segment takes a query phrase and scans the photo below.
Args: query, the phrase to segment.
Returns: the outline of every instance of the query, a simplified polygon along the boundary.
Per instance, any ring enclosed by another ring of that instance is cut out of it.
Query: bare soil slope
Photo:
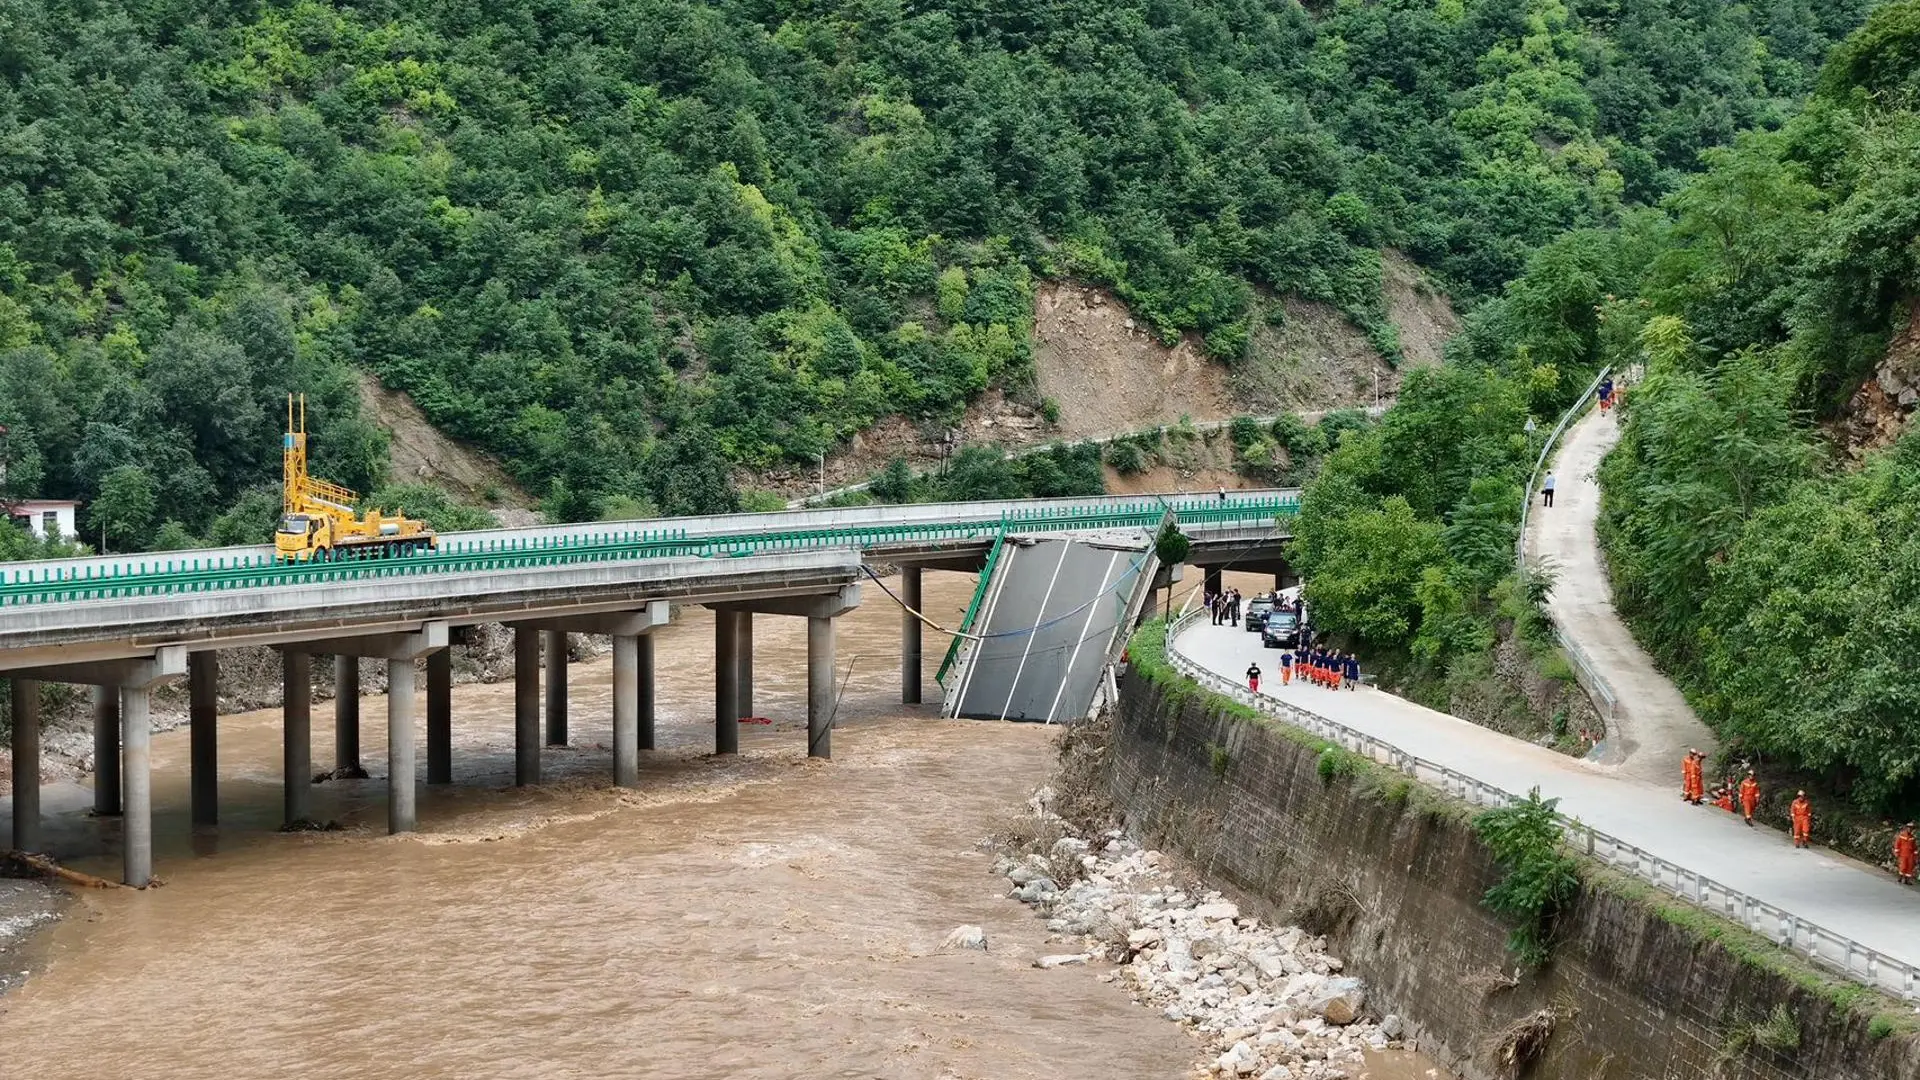
[[[1400,383],[1400,371],[1387,363],[1361,330],[1329,305],[1289,297],[1265,300],[1280,316],[1257,325],[1246,360],[1232,367],[1207,357],[1198,338],[1191,335],[1166,346],[1108,290],[1067,279],[1042,282],[1035,298],[1034,354],[1039,396],[1058,405],[1059,422],[1049,424],[1034,407],[992,391],[970,407],[957,433],[961,445],[998,444],[1011,448],[1175,425],[1185,416],[1195,421],[1222,420],[1238,415],[1323,410],[1391,403]],[[1385,253],[1384,294],[1409,366],[1438,362],[1443,344],[1460,327],[1448,301],[1403,254]],[[824,486],[829,490],[864,480],[898,455],[920,470],[939,463],[943,430],[894,416],[880,423],[825,460]],[[762,474],[736,475],[736,483],[794,497],[814,490],[822,482],[819,468],[791,468]],[[1229,470],[1194,489],[1226,481]]]
[[[1035,303],[1035,358],[1040,394],[1060,405],[1060,422],[1048,435],[1070,439],[1146,428],[1178,421],[1182,415],[1198,420],[1227,418],[1238,411],[1228,387],[1228,368],[1204,355],[1198,340],[1189,334],[1169,349],[1131,316],[1125,306],[1104,290],[1069,281],[1051,281],[1040,286]]]
[[[395,483],[428,483],[450,490],[473,502],[503,502],[520,506],[532,505],[533,500],[515,485],[499,465],[480,452],[457,442],[437,430],[405,393],[386,388],[373,375],[362,372],[359,379],[362,405],[372,419],[390,433],[390,480]]]
[[[1909,427],[1920,404],[1920,297],[1912,301],[1907,326],[1890,342],[1885,358],[1853,396],[1839,418],[1829,429],[1831,436],[1853,461],[1860,461],[1868,452],[1890,446]]]

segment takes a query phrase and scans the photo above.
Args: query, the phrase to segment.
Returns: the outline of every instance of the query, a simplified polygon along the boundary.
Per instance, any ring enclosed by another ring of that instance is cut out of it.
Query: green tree
[[[102,480],[100,490],[89,508],[90,529],[102,538],[103,546],[111,541],[136,548],[144,546],[148,540],[156,508],[155,486],[150,475],[138,465],[124,465],[110,471]]]

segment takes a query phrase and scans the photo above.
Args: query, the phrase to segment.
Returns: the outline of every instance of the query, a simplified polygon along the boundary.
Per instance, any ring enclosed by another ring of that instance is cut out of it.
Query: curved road
[[[1899,886],[1888,872],[1819,849],[1795,850],[1782,832],[1744,826],[1738,817],[1710,806],[1694,807],[1679,801],[1676,762],[1673,782],[1654,785],[1614,769],[1573,758],[1418,705],[1379,690],[1334,691],[1303,684],[1277,686],[1278,651],[1262,649],[1259,636],[1231,626],[1212,626],[1198,619],[1175,639],[1175,650],[1202,667],[1241,684],[1250,661],[1269,674],[1262,681],[1263,694],[1313,712],[1390,743],[1404,751],[1515,793],[1537,786],[1545,796],[1559,798],[1561,812],[1645,850],[1913,966],[1920,966],[1920,892]]]
[[[1710,752],[1717,740],[1673,685],[1661,674],[1616,613],[1595,533],[1600,497],[1595,473],[1606,453],[1617,443],[1621,432],[1615,418],[1593,409],[1567,432],[1555,462],[1556,506],[1545,508],[1536,503],[1529,516],[1526,550],[1530,561],[1546,560],[1557,572],[1546,607],[1562,634],[1586,655],[1617,700],[1612,726],[1599,760],[1639,780],[1666,785],[1678,776],[1680,759],[1689,746]]]

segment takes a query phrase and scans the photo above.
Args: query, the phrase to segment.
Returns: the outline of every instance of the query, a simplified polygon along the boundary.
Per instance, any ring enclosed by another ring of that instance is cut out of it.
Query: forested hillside
[[[1560,400],[1595,349],[1593,254],[1578,243],[1529,254],[1568,229],[1612,227],[1672,192],[1702,152],[1792,113],[1830,43],[1855,25],[1871,0],[1782,0],[1740,8],[1709,0],[1328,0],[1070,0],[1049,4],[626,0],[83,3],[0,0],[0,422],[10,426],[10,490],[88,499],[114,547],[204,538],[254,539],[268,527],[282,396],[303,389],[313,403],[316,466],[341,482],[373,488],[385,473],[382,433],[358,416],[353,367],[409,392],[444,430],[494,453],[559,518],[732,507],[731,470],[802,461],[887,414],[948,418],[988,385],[1031,394],[1030,305],[1037,277],[1070,274],[1110,285],[1163,336],[1191,330],[1225,363],[1239,356],[1268,289],[1333,303],[1393,352],[1380,301],[1380,247],[1403,248],[1465,302],[1496,296],[1523,266],[1559,259],[1577,281],[1544,272],[1483,309],[1476,353],[1524,347],[1521,399],[1538,409]],[[1506,318],[1543,328],[1517,347]]]
[[[1447,369],[1418,376],[1372,436],[1343,443],[1307,495],[1299,548],[1324,617],[1381,648],[1405,650],[1428,676],[1478,678],[1503,620],[1545,645],[1529,600],[1547,584],[1510,576],[1519,487],[1540,437],[1520,431],[1529,409],[1545,424],[1567,400],[1539,375],[1541,358],[1584,372],[1605,363],[1646,372],[1627,398],[1624,440],[1605,465],[1603,535],[1620,610],[1734,754],[1788,768],[1872,814],[1913,808],[1920,793],[1920,511],[1920,434],[1855,460],[1840,440],[1856,391],[1883,361],[1920,371],[1910,340],[1889,355],[1889,342],[1907,329],[1920,279],[1920,0],[1881,6],[1827,61],[1804,107],[1780,129],[1748,131],[1702,157],[1704,168],[1652,209],[1625,212],[1616,227],[1573,231],[1543,247],[1501,297],[1475,311]]]

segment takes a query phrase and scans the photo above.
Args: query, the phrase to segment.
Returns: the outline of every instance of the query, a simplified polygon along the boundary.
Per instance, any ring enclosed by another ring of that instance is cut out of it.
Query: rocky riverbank
[[[1327,1080],[1358,1075],[1365,1051],[1400,1048],[1401,1019],[1371,1011],[1362,981],[1343,974],[1343,961],[1327,953],[1325,940],[1295,927],[1278,927],[1246,914],[1219,893],[1184,883],[1173,860],[1156,851],[1141,849],[1117,829],[1095,834],[1091,840],[1070,834],[1048,808],[1052,790],[1043,788],[1032,807],[1045,826],[1038,834],[1057,836],[1045,850],[1004,854],[992,868],[1009,882],[1013,896],[1043,914],[1066,950],[1034,960],[1041,968],[1103,961],[1116,965],[1097,977],[1122,983],[1137,1001],[1187,1029],[1202,1045],[1203,1069],[1222,1076],[1249,1076],[1267,1080]]]
[[[29,972],[30,958],[27,953],[37,931],[52,924],[59,916],[67,897],[58,887],[31,880],[0,878],[0,996],[25,980]]]

